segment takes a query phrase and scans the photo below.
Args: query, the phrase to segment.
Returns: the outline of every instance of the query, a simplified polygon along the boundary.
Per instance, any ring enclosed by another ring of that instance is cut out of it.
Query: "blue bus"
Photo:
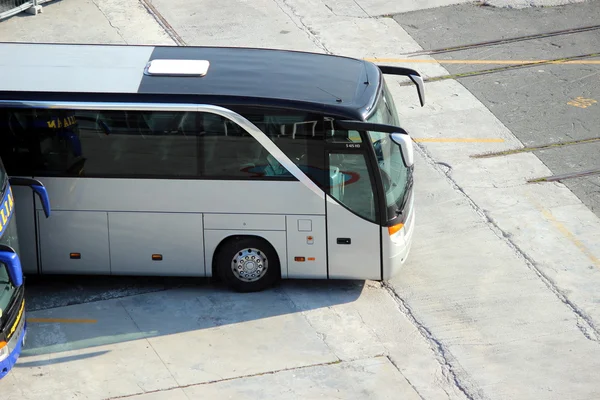
[[[46,217],[50,216],[50,206],[48,194],[44,185],[35,179],[15,177],[9,179],[3,164],[0,159],[0,226],[0,379],[7,375],[17,361],[24,343],[27,329],[25,315],[24,280],[21,264],[15,213],[15,202],[11,186],[30,186],[39,197],[42,203]]]

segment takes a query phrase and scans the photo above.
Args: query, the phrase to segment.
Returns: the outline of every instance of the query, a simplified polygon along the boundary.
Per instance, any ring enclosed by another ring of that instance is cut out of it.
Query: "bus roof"
[[[3,99],[14,98],[16,91],[27,93],[113,94],[181,96],[206,101],[217,97],[222,100],[258,104],[269,102],[303,104],[305,108],[346,115],[365,116],[374,104],[381,82],[381,70],[374,64],[364,60],[325,54],[273,49],[221,47],[73,44],[21,43],[0,43],[0,94]],[[150,60],[207,60],[209,64],[205,76],[151,75],[145,69]]]

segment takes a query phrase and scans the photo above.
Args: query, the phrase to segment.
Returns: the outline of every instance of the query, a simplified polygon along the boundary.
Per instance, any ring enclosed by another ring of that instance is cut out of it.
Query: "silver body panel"
[[[319,279],[327,277],[327,261],[326,220],[325,216],[310,216],[287,216],[286,220],[286,224],[288,255],[288,278],[309,279]],[[304,257],[305,261],[295,261],[295,257]]]
[[[325,215],[324,201],[318,198],[299,182],[287,181],[256,181],[212,180],[196,180],[75,178],[35,177],[45,185],[51,200],[52,210],[155,212],[204,213],[231,214],[271,214],[280,215],[291,213],[301,215]],[[42,210],[42,204],[36,198],[36,209]],[[242,195],[233,195],[233,193],[242,193]]]
[[[206,214],[204,220],[205,228],[214,230],[225,229],[248,230],[285,231],[286,225],[285,216],[281,215],[251,214],[242,214],[232,213],[230,214]]]
[[[142,275],[197,276],[205,276],[205,270],[203,240],[203,214],[163,213],[118,213],[110,212],[108,216],[109,224],[110,258],[111,274]],[[154,254],[162,256],[162,260],[152,260]]]
[[[329,277],[333,279],[370,279],[377,280],[381,278],[380,246],[380,229],[379,225],[369,222],[357,216],[333,200],[328,195],[327,208],[328,259],[329,269]],[[345,238],[350,239],[350,244],[338,244],[338,238]]]
[[[315,243],[304,249],[299,244],[303,256],[317,258],[310,266],[314,269],[305,270],[309,263],[291,263],[291,272],[295,277],[322,278],[327,277],[325,250],[325,205],[307,188],[299,182],[181,180],[51,178],[38,178],[46,187],[52,202],[53,215],[45,220],[40,202],[36,200],[42,273],[71,273],[148,275],[211,276],[213,255],[218,245],[223,239],[236,234],[256,235],[269,241],[280,257],[283,278],[288,276],[287,230],[290,218],[298,232],[298,220],[311,222],[311,232],[299,232],[306,244],[306,233],[315,237]],[[27,247],[35,246],[35,225],[31,224],[20,224],[20,234],[28,235]],[[27,210],[34,211],[31,206],[19,208],[26,222],[32,220]],[[15,197],[21,202],[31,201],[31,193],[24,192]],[[81,259],[73,260],[68,257],[71,252],[81,253]],[[163,261],[152,261],[151,254],[162,254]],[[253,193],[253,196],[232,196],[231,193]],[[29,268],[27,273],[36,273],[35,268]],[[90,263],[90,257],[95,257],[96,263]],[[306,229],[306,224],[301,224],[300,228]],[[295,214],[288,214],[292,208]]]
[[[406,221],[405,226],[393,235],[390,236],[386,227],[381,228],[382,232],[383,276],[382,279],[387,280],[399,273],[407,258],[411,248],[415,227],[416,213],[413,205],[414,197],[410,205],[412,210]]]
[[[37,247],[42,273],[77,273],[211,276],[215,251],[220,243],[229,236],[244,234],[262,237],[273,246],[281,261],[281,278],[381,279],[380,240],[380,227],[357,216],[329,197],[311,180],[258,128],[240,115],[221,107],[206,105],[181,104],[57,103],[0,101],[3,105],[17,107],[64,107],[73,109],[154,110],[173,110],[210,112],[228,118],[245,129],[282,165],[299,181],[258,181],[230,180],[69,178],[37,178],[47,187],[54,215],[48,219],[43,218],[41,204],[35,200],[37,222]],[[31,233],[36,231],[33,221],[34,207],[20,206],[20,214],[26,214],[19,230],[25,251],[30,250],[33,242]],[[163,254],[163,261],[152,262],[150,256],[156,253]],[[70,252],[82,253],[80,261],[68,258]],[[351,244],[337,244],[337,238],[350,238]],[[17,201],[26,204],[28,196],[21,193]],[[92,255],[95,262],[86,262],[86,254]],[[295,261],[294,257],[306,257],[304,262]],[[26,267],[31,272],[36,268]]]
[[[63,273],[86,274],[110,274],[110,258],[108,220],[107,212],[73,211],[61,211],[53,210],[50,218],[45,218],[42,211],[38,209],[37,213],[39,253],[41,261],[40,265],[42,273],[46,274]],[[70,259],[70,252],[81,253],[81,259]]]

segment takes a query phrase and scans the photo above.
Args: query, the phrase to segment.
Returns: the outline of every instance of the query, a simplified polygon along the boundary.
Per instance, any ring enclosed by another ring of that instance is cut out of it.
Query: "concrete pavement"
[[[551,174],[534,154],[519,154],[497,159],[473,159],[469,155],[522,147],[521,141],[460,83],[452,80],[426,84],[427,106],[421,109],[413,87],[400,86],[401,79],[389,78],[402,123],[416,139],[465,138],[480,139],[474,142],[420,142],[417,157],[417,232],[408,264],[400,276],[385,284],[285,282],[280,289],[247,297],[204,286],[132,294],[119,299],[103,296],[101,300],[31,312],[30,318],[91,318],[96,324],[31,323],[28,348],[14,371],[0,383],[0,393],[26,399],[49,398],[112,398],[126,395],[141,399],[221,397],[333,398],[528,399],[600,398],[600,387],[595,378],[600,358],[598,297],[596,288],[600,282],[600,221],[563,184],[527,185],[526,179]],[[365,17],[403,11],[385,2],[294,0],[252,3],[242,1],[221,5],[176,0],[151,3],[187,44],[263,46],[328,52],[359,57],[399,58],[401,54],[421,48],[391,17]],[[1,40],[137,43],[172,42],[159,23],[137,2],[64,2],[49,4],[40,16],[20,17],[0,23]],[[439,64],[418,64],[417,69],[427,77],[448,73]]]

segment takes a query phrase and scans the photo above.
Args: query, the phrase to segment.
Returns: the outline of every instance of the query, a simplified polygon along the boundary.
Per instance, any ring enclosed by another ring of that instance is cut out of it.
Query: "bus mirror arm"
[[[30,187],[39,198],[41,202],[46,218],[50,217],[51,211],[49,197],[46,189],[44,185],[38,180],[30,178],[14,177],[10,177],[10,184],[13,186],[26,186]]]
[[[23,283],[23,275],[21,265],[19,258],[13,248],[9,246],[5,245],[0,245],[0,262],[6,265],[10,280],[14,287],[20,287]]]
[[[386,124],[374,123],[355,120],[335,120],[335,123],[340,129],[362,131],[360,130],[369,131],[380,132],[389,134],[396,133],[408,136],[408,132],[404,129],[398,126]]]
[[[411,80],[417,87],[418,94],[421,106],[423,107],[425,103],[424,81],[420,74],[416,71],[412,69],[403,67],[377,65],[382,72],[384,74],[408,76]]]
[[[425,100],[424,83],[423,78],[419,75],[409,75],[409,77],[417,87],[420,103],[422,107],[425,105]]]
[[[400,133],[392,133],[391,138],[393,142],[399,145],[403,158],[404,163],[407,168],[410,168],[414,163],[414,152],[412,140],[410,136]]]

